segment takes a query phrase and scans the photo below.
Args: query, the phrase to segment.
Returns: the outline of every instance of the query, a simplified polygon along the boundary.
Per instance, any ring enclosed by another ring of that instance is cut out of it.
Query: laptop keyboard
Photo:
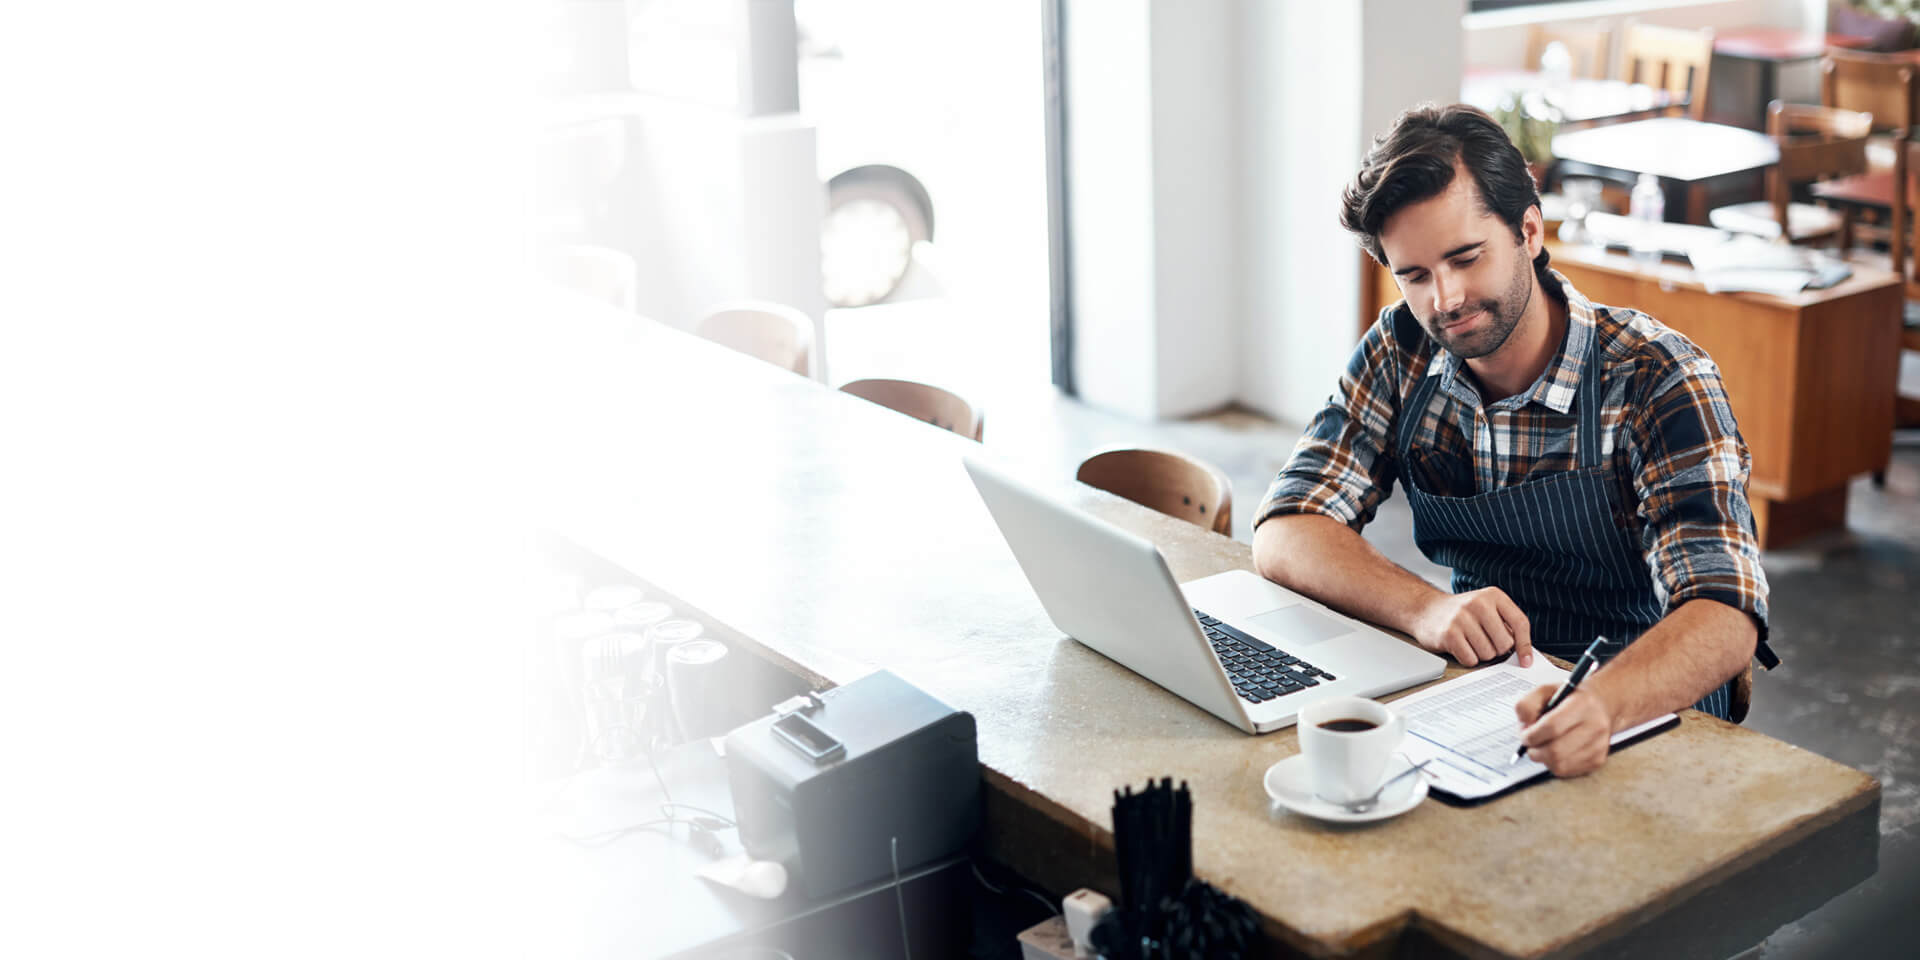
[[[1239,696],[1252,703],[1263,703],[1337,678],[1302,660],[1248,635],[1195,608],[1194,613]]]

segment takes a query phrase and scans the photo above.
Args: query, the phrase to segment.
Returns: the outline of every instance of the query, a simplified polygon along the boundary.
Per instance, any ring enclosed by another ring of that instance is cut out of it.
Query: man
[[[1326,407],[1316,416],[1259,508],[1254,559],[1262,575],[1359,617],[1395,628],[1468,667],[1513,652],[1524,667],[1538,650],[1572,660],[1599,635],[1615,642],[1610,660],[1552,713],[1538,716],[1553,687],[1532,691],[1517,707],[1529,753],[1560,776],[1581,776],[1605,762],[1612,733],[1688,705],[1728,717],[1731,683],[1757,654],[1768,667],[1766,586],[1744,489],[1750,462],[1713,362],[1687,339],[1638,311],[1592,304],[1549,266],[1537,190],[1516,147],[1485,113],[1461,105],[1409,110],[1373,146],[1343,197],[1342,223],[1397,280],[1405,300],[1383,311],[1359,344]],[[1451,594],[1386,559],[1359,535],[1398,479],[1407,489],[1421,551],[1453,572]]]

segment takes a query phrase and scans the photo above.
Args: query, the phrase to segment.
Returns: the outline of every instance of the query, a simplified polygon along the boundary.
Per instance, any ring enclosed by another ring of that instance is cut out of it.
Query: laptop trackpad
[[[1256,627],[1272,642],[1283,649],[1289,649],[1310,646],[1351,632],[1353,628],[1346,622],[1329,617],[1305,603],[1297,603],[1247,618],[1248,622]]]

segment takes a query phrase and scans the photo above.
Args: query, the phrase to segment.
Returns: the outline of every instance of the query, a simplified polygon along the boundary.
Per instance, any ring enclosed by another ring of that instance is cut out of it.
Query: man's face
[[[1440,195],[1404,208],[1386,220],[1379,241],[1409,307],[1428,334],[1450,352],[1465,360],[1491,355],[1507,342],[1530,302],[1535,282],[1531,264],[1544,230],[1536,208],[1529,208],[1519,241],[1504,221],[1484,209],[1471,174],[1457,164],[1454,179]]]

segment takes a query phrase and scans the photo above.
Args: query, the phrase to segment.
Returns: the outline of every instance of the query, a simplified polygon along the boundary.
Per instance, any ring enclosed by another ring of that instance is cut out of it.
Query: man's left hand
[[[1586,689],[1578,689],[1542,719],[1539,712],[1558,687],[1544,684],[1517,701],[1516,712],[1523,727],[1521,738],[1529,757],[1547,766],[1555,776],[1566,778],[1582,776],[1599,768],[1607,760],[1613,730],[1612,711],[1600,695]]]

